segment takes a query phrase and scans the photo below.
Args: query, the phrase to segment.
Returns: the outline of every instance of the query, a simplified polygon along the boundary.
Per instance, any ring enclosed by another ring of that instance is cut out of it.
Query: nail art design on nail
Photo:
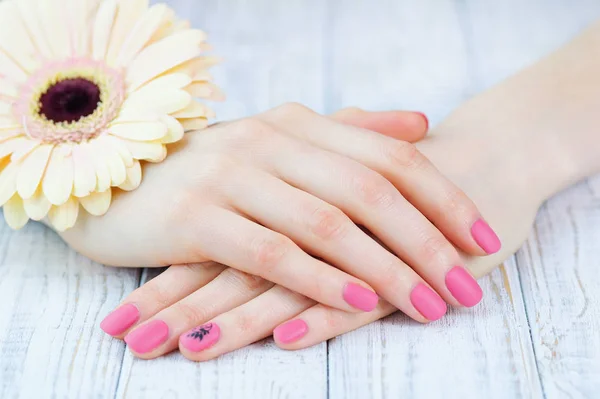
[[[180,336],[180,344],[185,348],[193,352],[198,352],[209,348],[218,342],[220,335],[220,327],[215,323],[207,323],[207,324],[197,327]]]

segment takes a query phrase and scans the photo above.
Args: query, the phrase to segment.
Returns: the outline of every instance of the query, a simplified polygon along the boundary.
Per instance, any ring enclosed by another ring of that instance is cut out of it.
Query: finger
[[[396,139],[404,140],[410,142],[417,142],[421,140],[426,136],[429,126],[429,122],[427,118],[423,113],[402,111],[394,111],[372,112],[365,111],[358,108],[347,108],[334,113],[329,117],[338,122],[373,131],[387,136]]]
[[[395,185],[403,195],[443,232],[455,245],[467,253],[473,255],[493,254],[500,249],[500,241],[493,231],[483,219],[475,204],[456,186],[440,173],[427,158],[420,153],[414,145],[388,137],[363,129],[342,125],[321,116],[301,106],[297,105],[274,111],[263,115],[268,121],[321,148],[349,157],[378,172]],[[285,120],[285,126],[281,126],[281,120]]]
[[[372,286],[379,295],[388,300],[409,316],[420,322],[440,319],[446,313],[446,305],[439,295],[429,288],[418,274],[361,230],[339,209],[264,172],[253,170],[247,170],[237,174],[225,195],[234,208],[250,216],[259,223],[290,238],[303,249]],[[420,302],[421,296],[434,305],[423,309]]]
[[[203,237],[202,243],[197,243],[198,252],[202,256],[250,274],[256,275],[309,297],[321,303],[350,312],[369,311],[375,308],[378,298],[372,288],[362,281],[308,255],[289,238],[225,209],[216,208],[211,210],[208,216],[206,211],[197,217],[203,223],[190,222],[188,231],[182,232],[182,240],[189,241],[190,237]]]
[[[292,186],[307,192],[341,210],[355,222],[367,228],[434,288],[445,301],[455,306],[474,306],[480,301],[482,293],[477,283],[461,265],[462,261],[456,249],[426,217],[409,203],[389,181],[376,172],[353,160],[309,145],[303,146],[288,137],[273,135],[269,142],[279,150],[267,159],[274,174]],[[412,304],[423,312],[427,312],[429,320],[435,320],[437,315],[420,303],[430,303],[437,297],[424,285],[416,285],[411,288],[419,290],[411,294]],[[393,276],[398,263],[391,265],[388,261],[385,274],[380,278],[389,278],[394,282]],[[442,314],[443,308],[441,303],[436,309]],[[397,300],[387,298],[395,304]]]
[[[273,332],[273,336],[277,345],[283,349],[294,350],[306,348],[320,343],[345,333],[352,331],[389,315],[397,311],[394,306],[385,301],[380,301],[376,309],[372,312],[364,314],[351,314],[318,304],[306,310],[292,319],[276,327]]]
[[[179,339],[179,348],[182,354],[187,358],[194,361],[204,361],[212,359],[221,355],[246,346],[271,335],[274,327],[285,320],[300,313],[314,304],[312,300],[279,286],[276,286],[254,299],[226,313],[220,315],[208,322],[182,334]]]
[[[132,292],[117,309],[104,318],[100,325],[101,329],[108,334],[117,338],[121,338],[134,326],[146,320],[165,308],[175,303],[208,283],[224,270],[225,266],[212,262],[208,262],[200,264],[189,264],[169,267],[166,271]]]
[[[186,331],[215,317],[247,302],[258,296],[272,287],[273,283],[231,268],[228,268],[213,280],[195,292],[159,312],[148,320],[131,331],[125,337],[125,341],[132,352],[138,357],[145,359],[155,358],[170,352],[177,348],[179,336]]]

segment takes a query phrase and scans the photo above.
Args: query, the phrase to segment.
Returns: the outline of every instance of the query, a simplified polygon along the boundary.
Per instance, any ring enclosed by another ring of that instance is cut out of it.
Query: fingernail
[[[423,113],[421,112],[415,112],[422,117],[425,123],[426,129],[427,130],[429,130],[429,120],[427,116]]]
[[[103,331],[112,336],[117,336],[122,334],[139,320],[140,314],[136,306],[132,304],[126,304],[117,309],[104,318],[100,324],[100,327]]]
[[[343,293],[343,297],[346,302],[353,307],[362,311],[369,312],[375,309],[378,303],[379,298],[376,293],[359,285],[352,283],[348,283],[345,287]]]
[[[474,278],[462,267],[455,267],[446,274],[445,281],[447,287],[451,293],[463,306],[472,307],[478,304],[482,300],[483,293],[480,287]]]
[[[437,293],[424,284],[420,283],[411,291],[410,298],[413,305],[424,317],[431,321],[434,321],[439,319],[445,315],[447,310],[447,305]]]
[[[215,323],[209,323],[195,328],[182,335],[180,338],[180,344],[189,351],[198,352],[208,349],[218,342],[220,335],[220,327]]]
[[[498,252],[501,248],[501,242],[499,238],[496,234],[491,228],[483,219],[478,219],[473,225],[471,229],[471,233],[474,239],[481,248],[488,254],[493,254]]]
[[[125,337],[124,339],[127,344],[134,352],[142,354],[151,352],[166,341],[169,335],[169,328],[167,324],[160,320],[154,320],[134,330]]]
[[[306,335],[308,331],[308,326],[305,321],[300,319],[296,319],[285,323],[279,326],[274,330],[273,335],[277,341],[286,344],[292,343],[297,341]]]

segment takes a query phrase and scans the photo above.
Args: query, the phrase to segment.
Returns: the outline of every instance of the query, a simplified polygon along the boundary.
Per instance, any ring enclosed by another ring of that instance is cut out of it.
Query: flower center
[[[72,78],[60,81],[53,85],[44,93],[40,97],[40,112],[46,119],[56,123],[66,122],[68,123],[75,122],[94,113],[101,103],[101,91],[97,84],[84,78]]]

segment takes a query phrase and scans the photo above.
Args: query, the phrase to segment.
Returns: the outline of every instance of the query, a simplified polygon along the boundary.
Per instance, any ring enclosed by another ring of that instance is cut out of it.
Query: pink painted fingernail
[[[279,326],[274,330],[273,335],[277,341],[286,344],[292,343],[297,341],[306,335],[308,331],[308,326],[305,321],[300,319],[296,319],[285,323]]]
[[[415,112],[418,114],[422,117],[425,123],[426,129],[427,130],[429,130],[429,120],[427,116],[424,113],[420,112]]]
[[[167,324],[160,320],[155,320],[143,325],[129,333],[124,339],[133,351],[140,354],[148,353],[155,349],[166,341],[169,335],[169,328]]]
[[[359,285],[352,283],[348,283],[345,287],[343,293],[343,297],[346,302],[353,307],[362,311],[369,312],[375,309],[378,303],[379,298],[376,293]]]
[[[198,352],[208,349],[218,342],[220,335],[220,327],[215,323],[209,323],[195,328],[180,336],[180,344],[189,351]]]
[[[410,298],[413,305],[424,317],[431,321],[434,321],[439,319],[445,315],[447,310],[447,305],[439,295],[430,288],[424,284],[420,283],[411,291]]]
[[[136,306],[132,304],[127,304],[118,308],[103,319],[104,320],[100,323],[100,327],[103,331],[112,336],[117,336],[123,333],[138,321],[140,317],[140,313]]]
[[[498,252],[501,248],[501,242],[499,238],[496,234],[491,228],[483,219],[478,219],[473,225],[471,229],[471,233],[474,239],[481,248],[488,254],[493,254]]]
[[[447,287],[451,293],[463,306],[472,307],[476,305],[481,301],[483,294],[482,290],[475,279],[462,267],[457,266],[452,269],[446,274],[445,281]]]

